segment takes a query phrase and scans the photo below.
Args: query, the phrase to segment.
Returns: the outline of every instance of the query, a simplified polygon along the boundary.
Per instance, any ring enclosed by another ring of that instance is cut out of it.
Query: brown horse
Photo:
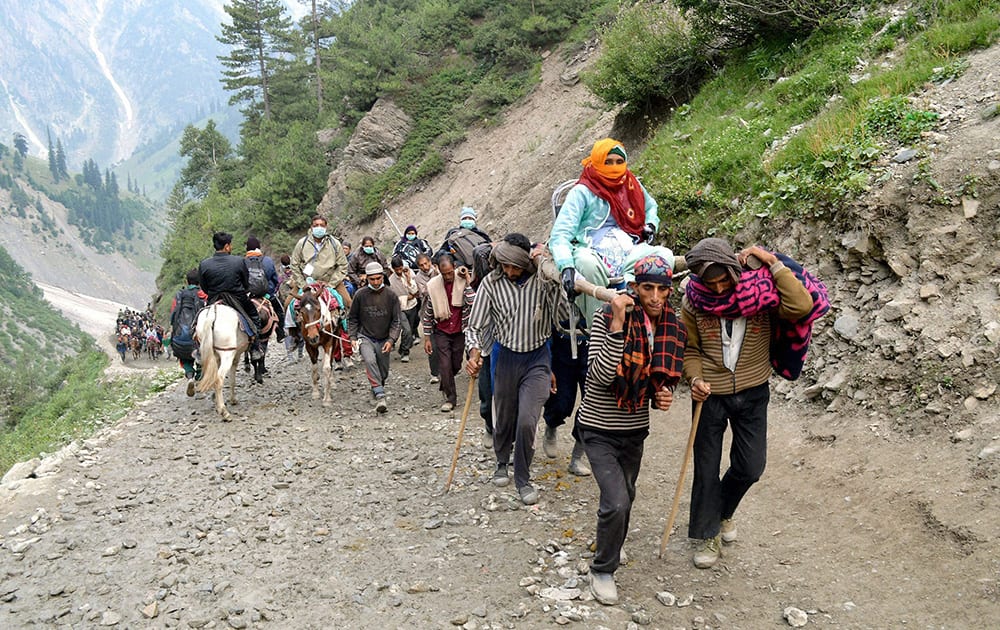
[[[323,384],[323,406],[327,407],[331,405],[332,371],[331,365],[333,354],[334,344],[341,343],[341,338],[336,333],[335,323],[340,314],[339,308],[330,309],[330,304],[336,304],[336,301],[328,301],[323,293],[330,290],[320,286],[315,293],[313,289],[305,291],[295,308],[296,316],[295,320],[312,364],[312,399],[319,399],[319,390],[320,370],[322,370]],[[321,366],[318,364],[321,349],[323,354]]]
[[[142,344],[141,340],[137,337],[134,336],[130,338],[129,343],[130,350],[132,351],[133,359],[137,360],[141,357],[142,353]]]

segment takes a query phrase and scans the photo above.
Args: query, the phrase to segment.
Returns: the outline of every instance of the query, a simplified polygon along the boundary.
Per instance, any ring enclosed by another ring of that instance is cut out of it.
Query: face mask
[[[416,239],[416,235],[414,234],[406,234],[405,236],[407,240],[412,241]]]
[[[363,246],[363,251],[367,254],[371,255],[374,254],[374,247],[369,246],[365,246],[364,248]]]
[[[381,291],[384,287],[385,286],[384,282],[380,284],[377,287],[370,284],[369,286],[373,291],[377,292]]]
[[[325,237],[326,233],[326,228],[321,226],[317,226],[312,228],[312,233],[313,237],[317,239],[321,239]]]
[[[460,221],[460,227],[468,229],[473,229],[476,225],[476,221],[469,219],[464,219]]]

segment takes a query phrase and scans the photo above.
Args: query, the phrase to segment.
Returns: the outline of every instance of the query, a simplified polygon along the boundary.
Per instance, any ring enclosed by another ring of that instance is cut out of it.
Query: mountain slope
[[[227,99],[219,83],[220,65],[216,57],[224,51],[214,37],[224,16],[219,2],[207,0],[179,3],[150,0],[84,0],[67,4],[56,0],[43,0],[30,3],[4,3],[0,8],[0,105],[0,137],[9,138],[14,131],[24,133],[30,140],[32,154],[44,156],[47,149],[47,129],[64,144],[71,165],[92,157],[104,165],[128,157],[142,141],[152,137],[161,129],[200,118],[200,112]]]

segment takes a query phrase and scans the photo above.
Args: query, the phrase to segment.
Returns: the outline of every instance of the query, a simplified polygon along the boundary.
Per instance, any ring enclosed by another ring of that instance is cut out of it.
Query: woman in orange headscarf
[[[577,183],[569,192],[556,218],[547,244],[569,290],[577,272],[599,286],[609,286],[609,280],[627,281],[636,261],[647,255],[656,254],[668,261],[673,267],[674,255],[668,248],[650,245],[659,226],[658,205],[628,168],[628,157],[622,143],[609,137],[595,142],[589,156],[582,160],[583,170]],[[588,319],[599,303],[580,305]]]

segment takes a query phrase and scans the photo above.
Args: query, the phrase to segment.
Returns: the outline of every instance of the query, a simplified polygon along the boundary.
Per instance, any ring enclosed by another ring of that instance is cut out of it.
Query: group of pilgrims
[[[377,414],[388,410],[386,381],[393,350],[406,363],[414,346],[421,346],[428,360],[430,382],[438,384],[442,395],[441,411],[451,412],[459,402],[455,381],[462,368],[478,383],[479,413],[486,425],[482,444],[497,456],[491,483],[502,488],[513,482],[521,502],[532,506],[540,497],[530,478],[539,416],[544,420],[543,452],[556,457],[557,429],[573,417],[570,474],[595,477],[600,495],[589,585],[596,600],[609,606],[619,601],[613,574],[619,567],[652,409],[669,410],[682,380],[700,413],[694,421],[693,470],[688,536],[694,540],[693,563],[701,569],[716,565],[723,545],[737,541],[735,513],[743,496],[764,472],[770,373],[794,379],[802,368],[813,322],[829,309],[824,285],[788,256],[755,245],[738,252],[723,238],[704,238],[682,256],[655,242],[660,223],[657,203],[628,168],[628,156],[621,142],[608,138],[596,142],[558,212],[546,242],[533,243],[520,232],[493,239],[478,227],[476,210],[466,206],[437,251],[409,224],[387,258],[368,236],[356,251],[330,234],[325,216],[313,216],[309,231],[276,265],[255,237],[248,237],[246,257],[232,256],[232,235],[214,234],[215,254],[192,270],[171,309],[175,321],[184,301],[223,302],[244,313],[252,340],[250,353],[258,383],[266,372],[259,344],[270,332],[257,313],[263,301],[276,313],[276,332],[292,361],[302,351],[296,328],[296,303],[304,290],[322,294],[337,317],[333,359],[340,370],[361,359]],[[178,352],[176,326],[173,347],[187,375],[190,396],[197,373],[197,351]],[[262,268],[268,285],[263,295],[251,296],[249,269]],[[728,426],[733,432],[728,469],[721,475],[722,440]],[[686,274],[678,309],[672,303],[676,274]]]

